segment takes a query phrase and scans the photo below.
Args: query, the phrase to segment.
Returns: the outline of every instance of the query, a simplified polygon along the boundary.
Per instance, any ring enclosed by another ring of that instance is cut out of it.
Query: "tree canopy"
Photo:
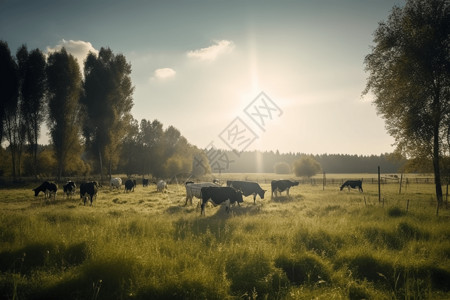
[[[381,22],[374,34],[374,45],[371,53],[366,56],[365,61],[366,69],[369,73],[365,93],[372,91],[375,97],[374,102],[380,115],[385,119],[388,132],[395,138],[397,150],[413,158],[432,158],[435,178],[437,202],[442,205],[442,195],[440,161],[443,155],[449,154],[450,120],[450,2],[443,0],[408,0],[404,7],[395,6],[386,22]]]

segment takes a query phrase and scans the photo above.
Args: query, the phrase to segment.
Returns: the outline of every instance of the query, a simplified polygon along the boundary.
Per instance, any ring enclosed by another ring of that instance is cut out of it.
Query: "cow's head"
[[[38,195],[40,191],[38,188],[33,189],[31,190],[35,192],[35,197],[38,196]]]
[[[262,189],[258,192],[258,196],[259,195],[261,199],[264,199],[264,195],[266,191],[267,190],[262,190]]]
[[[299,181],[293,181],[292,184],[292,186],[298,186],[299,185]]]

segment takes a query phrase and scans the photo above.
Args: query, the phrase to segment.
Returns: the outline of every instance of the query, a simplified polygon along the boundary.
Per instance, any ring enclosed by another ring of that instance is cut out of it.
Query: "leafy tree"
[[[84,89],[85,93],[82,102],[84,106],[84,112],[83,135],[85,138],[87,148],[93,156],[98,158],[101,180],[103,180],[103,165],[105,160],[108,170],[110,177],[112,169],[117,166],[120,152],[120,146],[133,119],[130,112],[133,105],[132,94],[134,89],[130,78],[131,70],[131,66],[122,54],[116,55],[108,48],[101,48],[98,55],[90,53],[86,59],[84,73],[85,77],[84,84]]]
[[[52,53],[48,59],[48,64],[46,70],[48,82],[48,96],[49,116],[48,123],[53,143],[57,164],[57,176],[59,180],[63,175],[70,160],[75,157],[79,157],[82,151],[80,139],[79,100],[82,92],[81,75],[76,59],[63,48],[61,51]]]
[[[191,172],[193,176],[198,177],[211,173],[211,166],[210,166],[208,158],[205,152],[205,151],[195,148],[194,151],[192,165],[192,172]]]
[[[406,153],[409,157],[430,158],[433,163],[437,201],[442,205],[442,195],[440,161],[445,148],[449,148],[450,106],[450,4],[447,0],[408,0],[403,8],[394,6],[391,14],[386,22],[381,22],[374,34],[374,46],[371,53],[365,57],[366,70],[370,73],[364,93],[371,91],[376,95],[374,102],[378,111],[386,121],[386,127],[388,131],[395,139],[398,152]]]
[[[142,148],[141,170],[142,174],[155,174],[161,173],[162,164],[163,156],[162,140],[164,134],[163,125],[160,121],[156,120],[151,122],[144,119],[140,122],[139,144]]]
[[[3,140],[3,135],[4,133],[9,144],[9,150],[11,155],[12,169],[12,175],[15,180],[16,176],[16,172],[18,169],[20,175],[20,165],[17,169],[16,163],[18,150],[21,146],[21,121],[18,92],[19,83],[18,74],[18,67],[12,56],[8,45],[6,42],[0,41],[0,94],[1,100],[0,115],[2,123],[1,137]]]
[[[320,172],[321,168],[320,164],[311,156],[304,156],[294,162],[294,167],[293,165],[294,172],[296,176],[303,176],[310,177],[315,175],[319,172]]]
[[[45,72],[46,62],[43,54],[38,48],[28,53],[27,47],[24,45],[18,49],[16,56],[18,62],[20,85],[20,95],[21,99],[20,104],[23,119],[26,123],[25,128],[26,137],[29,144],[32,156],[32,162],[33,175],[37,176],[37,162],[38,140],[40,132],[40,128],[43,121],[45,112],[44,105],[44,98],[46,90],[46,76]]]

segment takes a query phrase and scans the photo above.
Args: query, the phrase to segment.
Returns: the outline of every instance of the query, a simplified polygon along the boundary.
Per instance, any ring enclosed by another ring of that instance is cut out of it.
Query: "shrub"
[[[294,167],[293,167],[295,175],[300,177],[303,176],[310,177],[316,175],[319,171],[320,173],[321,167],[320,165],[313,157],[305,156],[294,162]]]

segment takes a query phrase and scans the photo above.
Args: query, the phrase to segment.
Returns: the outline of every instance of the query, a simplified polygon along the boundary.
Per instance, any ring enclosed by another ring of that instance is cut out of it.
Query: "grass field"
[[[271,200],[269,179],[282,177],[274,174],[222,174],[220,178],[258,180],[263,188],[269,190],[264,200],[247,197],[242,205],[227,213],[223,207],[206,207],[206,216],[201,216],[195,200],[193,205],[184,206],[185,190],[184,185],[170,184],[167,193],[157,193],[155,185],[139,186],[131,193],[101,187],[93,206],[83,206],[76,195],[69,200],[59,194],[56,200],[45,201],[42,195],[36,198],[30,188],[0,189],[0,299],[450,299],[450,211],[442,207],[437,217],[433,184],[410,184],[399,193],[399,184],[381,185],[383,203],[378,203],[378,185],[364,183],[364,193],[339,189],[339,184],[303,184],[292,188],[290,197],[282,196]]]

